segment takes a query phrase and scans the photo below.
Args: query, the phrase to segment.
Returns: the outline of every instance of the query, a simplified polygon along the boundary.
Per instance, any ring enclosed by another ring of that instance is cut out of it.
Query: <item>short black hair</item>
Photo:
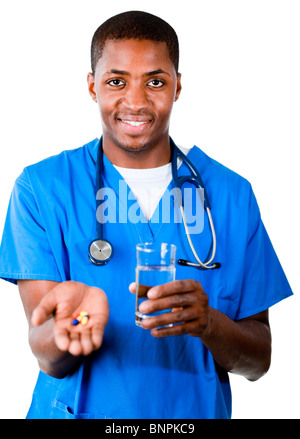
[[[177,34],[171,26],[164,20],[152,14],[141,11],[128,11],[111,17],[98,27],[92,39],[91,50],[91,69],[94,76],[97,63],[101,57],[103,52],[104,46],[107,40],[132,39],[157,41],[158,42],[166,42],[170,59],[174,65],[177,74],[178,74],[179,58],[179,46]]]

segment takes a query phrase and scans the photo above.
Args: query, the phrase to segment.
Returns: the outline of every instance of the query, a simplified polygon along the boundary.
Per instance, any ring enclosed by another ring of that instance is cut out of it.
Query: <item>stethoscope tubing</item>
[[[180,259],[176,262],[181,265],[193,267],[205,270],[210,269],[215,269],[221,266],[219,262],[212,263],[215,257],[217,244],[215,229],[211,214],[211,208],[208,196],[206,191],[205,186],[199,173],[187,156],[177,147],[170,137],[172,175],[175,187],[178,187],[182,191],[182,185],[188,182],[203,190],[204,198],[204,208],[207,213],[212,236],[212,250],[210,258],[206,262],[202,262],[197,253],[192,242],[187,223],[184,211],[184,202],[183,197],[177,200],[183,221],[186,234],[192,252],[197,262],[191,262],[186,260]],[[92,263],[99,266],[104,265],[111,260],[113,253],[113,247],[111,243],[103,238],[103,222],[96,220],[96,238],[89,245],[89,258]],[[103,186],[102,171],[103,173],[103,160],[102,137],[98,146],[96,166],[96,212],[102,201],[97,199],[97,193]],[[177,161],[178,157],[187,167],[192,175],[183,176],[179,177],[177,170]]]

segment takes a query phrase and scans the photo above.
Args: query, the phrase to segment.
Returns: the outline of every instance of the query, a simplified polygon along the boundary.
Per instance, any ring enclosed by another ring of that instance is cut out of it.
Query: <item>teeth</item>
[[[131,125],[132,126],[138,126],[142,125],[146,123],[148,123],[148,121],[141,122],[135,121],[129,121],[123,120],[123,122]]]

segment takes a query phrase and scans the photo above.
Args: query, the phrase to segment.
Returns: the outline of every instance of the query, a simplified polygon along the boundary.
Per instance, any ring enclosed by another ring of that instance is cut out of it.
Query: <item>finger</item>
[[[184,280],[177,280],[153,287],[148,291],[147,295],[149,299],[154,299],[179,293],[185,293],[194,291],[200,289],[203,291],[202,287],[200,283],[192,279],[186,279]]]
[[[91,337],[91,330],[88,328],[87,328],[81,332],[81,341],[82,351],[83,355],[88,355],[92,352],[94,348]]]
[[[62,351],[67,351],[69,348],[70,342],[70,338],[69,333],[65,328],[61,327],[59,328],[55,327],[54,330],[54,336],[55,342],[59,350],[60,349]]]
[[[71,334],[70,332],[70,343],[68,349],[69,353],[74,356],[78,356],[82,354],[83,350],[82,348],[81,339],[80,341],[81,334],[76,332],[72,332]]]
[[[97,325],[96,325],[92,328],[91,335],[91,342],[92,340],[93,347],[95,350],[99,348],[102,344],[104,332],[98,328],[97,329]]]
[[[165,337],[170,336],[176,336],[188,334],[199,336],[195,330],[196,323],[195,321],[192,321],[188,322],[181,322],[181,323],[163,327],[151,329],[151,335],[157,338]]]
[[[57,299],[54,291],[52,290],[44,296],[41,300],[39,304],[35,309],[32,314],[31,321],[32,325],[37,326],[38,326],[45,322],[48,318],[50,316],[53,314],[57,306]]]
[[[137,284],[134,282],[129,285],[129,290],[134,294],[138,293],[138,296],[141,297],[146,297],[147,293],[151,288],[150,286],[144,285],[139,284],[138,287],[138,292],[136,291],[137,287]]]
[[[173,336],[184,335],[188,333],[186,327],[185,323],[181,323],[181,324],[174,325],[170,327],[166,327],[156,328],[151,330],[151,335],[154,337],[159,338]]]
[[[142,313],[146,314],[150,314],[154,312],[164,310],[177,308],[181,309],[183,307],[187,306],[191,306],[195,301],[195,295],[192,293],[188,294],[178,294],[163,298],[159,299],[153,299],[144,301],[140,304],[139,309]]]
[[[129,286],[129,291],[134,294],[135,294],[136,283],[134,282],[132,282]]]
[[[93,324],[91,328],[91,339],[94,349],[98,349],[101,346],[105,329],[107,323],[108,317],[107,315],[99,315],[97,321],[93,322]]]
[[[178,323],[182,324],[183,322],[185,323],[196,320],[198,316],[196,311],[192,308],[182,309],[177,311],[173,311],[165,313],[160,314],[156,316],[150,317],[145,318],[142,322],[142,327],[145,329],[152,329],[164,326],[177,325]]]

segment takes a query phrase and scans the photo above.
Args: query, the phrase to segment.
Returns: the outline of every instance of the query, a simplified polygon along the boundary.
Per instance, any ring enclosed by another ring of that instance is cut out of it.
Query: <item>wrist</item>
[[[205,339],[209,340],[213,339],[217,337],[219,332],[219,317],[218,317],[221,313],[215,309],[211,307],[209,307],[207,318],[207,323],[200,337],[201,337],[202,341],[207,340]]]

